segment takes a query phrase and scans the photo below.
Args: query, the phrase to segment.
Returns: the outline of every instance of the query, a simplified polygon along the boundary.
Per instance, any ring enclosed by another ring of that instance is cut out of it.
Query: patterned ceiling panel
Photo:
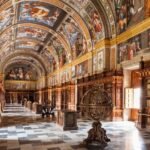
[[[48,38],[48,32],[41,29],[40,29],[33,27],[19,27],[17,30],[17,38],[28,38],[32,39],[32,38],[40,41],[43,42]]]

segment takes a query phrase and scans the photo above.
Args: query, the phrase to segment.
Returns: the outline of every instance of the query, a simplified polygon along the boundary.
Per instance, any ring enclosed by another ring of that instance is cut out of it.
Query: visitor
[[[50,106],[49,113],[52,117],[53,119],[55,115],[55,107],[54,106]]]
[[[42,118],[44,118],[46,114],[47,110],[46,111],[46,106],[43,106],[42,109]]]

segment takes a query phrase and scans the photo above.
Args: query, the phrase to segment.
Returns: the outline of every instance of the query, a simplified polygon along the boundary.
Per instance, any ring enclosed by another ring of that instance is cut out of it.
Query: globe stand
[[[101,127],[101,122],[97,121],[96,121],[94,123],[93,121],[92,127],[93,128],[88,131],[88,137],[84,140],[84,144],[87,145],[88,148],[99,148],[97,149],[101,148],[105,148],[103,147],[107,146],[107,142],[110,142],[110,140],[107,136],[106,134],[106,130],[105,129]]]
[[[81,110],[83,110],[85,114],[94,120],[92,127],[88,132],[88,136],[83,142],[83,143],[88,149],[92,149],[97,150],[102,149],[107,146],[107,143],[111,141],[110,140],[107,136],[106,131],[103,127],[102,129],[102,125],[100,121],[102,119],[104,119],[110,115],[112,111],[112,103],[111,99],[108,95],[106,91],[102,90],[103,89],[99,86],[95,86],[85,93],[82,99],[81,106]]]

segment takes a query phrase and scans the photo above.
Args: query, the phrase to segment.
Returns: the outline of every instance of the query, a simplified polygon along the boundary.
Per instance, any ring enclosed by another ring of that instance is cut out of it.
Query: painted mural
[[[48,60],[50,66],[48,66],[48,68],[50,72],[54,72],[57,68],[57,64],[55,58],[53,57],[48,49],[45,49],[43,53],[40,54],[43,55],[45,58],[46,59]]]
[[[97,61],[98,63],[97,59],[97,55],[96,55],[94,56],[93,57],[93,72],[96,72],[97,70]]]
[[[118,33],[121,33],[126,30],[127,24],[127,8],[125,0],[115,0],[115,4],[116,14],[117,25],[117,29]]]
[[[117,28],[118,34],[119,34],[123,32],[127,29],[127,27],[137,23],[138,22],[142,21],[144,18],[144,4],[145,0],[141,1],[143,0],[115,0],[116,17],[117,21]]]
[[[61,67],[66,63],[67,63],[66,51],[65,50],[61,43],[58,39],[54,38],[53,40],[52,38],[52,44],[56,51],[56,52],[58,55],[60,66]]]
[[[72,66],[71,71],[71,75],[72,73],[71,77],[74,78],[76,77],[76,67],[74,66]]]
[[[93,44],[94,44],[99,40],[104,37],[104,31],[103,24],[101,20],[101,16],[100,18],[99,14],[96,9],[92,2],[89,0],[76,0],[79,2],[77,2],[73,0],[64,0],[64,2],[66,2],[74,8],[77,9],[75,10],[81,13],[79,14],[83,17],[82,18],[86,23],[89,29],[91,37]],[[113,18],[111,17],[114,15],[110,15],[111,13],[110,9],[109,9],[106,11],[110,17],[110,21],[111,23],[113,22]],[[108,3],[107,2],[103,3],[108,6],[105,8],[107,8],[110,6],[106,4]]]
[[[38,51],[40,49],[40,45],[34,42],[26,41],[18,41],[17,43],[16,41],[15,48],[18,49],[32,49],[36,51]]]
[[[44,31],[44,30],[33,27],[19,27],[17,30],[17,38],[33,38],[43,42],[47,39],[48,33],[49,32]]]
[[[88,60],[83,62],[82,63],[77,65],[76,68],[76,76],[78,77],[84,75],[86,75],[88,72]]]
[[[9,44],[10,44],[10,42],[12,39],[12,30],[9,30],[5,32],[0,36],[0,50],[3,46],[4,47]]]
[[[67,70],[65,71],[60,74],[61,82],[62,83],[68,82],[70,79],[69,75],[69,71]]]
[[[105,62],[104,57],[104,51],[102,50],[98,52],[97,55],[97,70],[100,71],[104,69],[104,60]]]
[[[55,25],[59,20],[61,18],[61,14],[65,14],[65,12],[58,8],[52,5],[46,3],[38,2],[23,2],[20,4],[19,11],[19,21],[31,22],[35,22],[40,23],[46,25],[50,27],[54,27]]]
[[[6,80],[35,80],[37,75],[36,76],[36,72],[33,72],[33,70],[31,66],[25,66],[27,67],[21,66],[17,66],[19,67],[12,67],[7,71],[6,75],[5,79],[6,77]]]
[[[85,38],[84,38],[82,33],[79,28],[77,23],[71,18],[70,18],[66,19],[66,20],[64,24],[60,29],[60,32],[61,34],[68,42],[69,43],[72,50],[72,55],[74,59],[79,56],[83,55],[86,51],[87,53],[87,44]]]
[[[5,10],[0,13],[0,31],[5,29],[6,28],[10,25],[11,25],[13,20],[14,12],[13,8],[12,7]]]
[[[95,11],[97,10],[94,5],[93,6],[94,0],[93,2],[90,0],[75,0],[77,1],[71,0],[63,0],[64,2],[68,4],[72,7],[78,12],[79,12],[82,17],[82,19],[86,22],[87,26],[89,26],[89,22],[92,22],[90,21],[91,19],[91,15],[90,17],[89,11],[84,10],[88,7],[91,8],[87,10],[95,10]],[[106,1],[108,0],[96,0],[100,2],[97,3],[101,3],[100,5],[107,10],[106,11],[105,14],[106,12],[107,16],[109,21],[111,25],[111,27],[110,25],[112,33],[114,36],[115,32],[115,25],[114,25],[115,23],[114,16],[112,12],[111,7],[108,1],[110,1],[110,0]],[[102,24],[101,19],[100,17],[101,17],[101,16],[99,16],[98,18]],[[93,42],[94,45],[94,42],[97,42],[96,39]],[[112,2],[113,4],[114,2],[114,0],[111,0]],[[102,39],[104,35],[105,34],[102,34]],[[101,13],[100,13],[100,15],[103,15]],[[96,35],[95,36],[96,38]]]
[[[44,50],[42,53],[39,54],[42,55],[45,59],[46,60],[48,61],[44,61],[50,63],[47,65],[49,70],[49,72],[53,72],[53,63],[54,59],[49,50],[47,48],[45,49]]]
[[[134,57],[142,50],[141,43],[141,35],[139,35],[131,39],[124,43],[118,45],[118,63],[128,60],[134,59],[132,58]]]
[[[42,52],[43,55],[47,57],[49,62],[52,63],[53,59],[53,57],[48,49],[45,49],[43,54]]]
[[[98,12],[97,11],[94,7],[94,6],[89,4],[85,9],[88,15],[89,13],[89,16],[86,16],[84,19],[86,20],[89,30],[93,44],[94,44],[98,41],[104,37],[104,30],[102,22]]]

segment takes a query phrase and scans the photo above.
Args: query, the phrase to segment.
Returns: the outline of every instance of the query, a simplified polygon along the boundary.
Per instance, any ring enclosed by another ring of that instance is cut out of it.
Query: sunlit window
[[[125,107],[128,108],[133,108],[140,109],[140,104],[141,90],[140,88],[126,88],[125,91]]]

